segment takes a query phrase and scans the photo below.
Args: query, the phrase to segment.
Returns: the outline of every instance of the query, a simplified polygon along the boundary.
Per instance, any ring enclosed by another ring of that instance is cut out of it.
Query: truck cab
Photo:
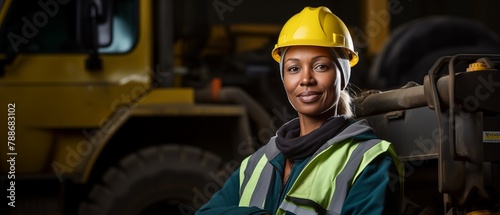
[[[259,124],[271,131],[275,126],[269,126],[270,117],[257,102],[240,89],[207,84],[197,88],[181,86],[174,68],[174,39],[173,1],[131,0],[102,1],[98,0],[43,0],[39,1],[8,0],[0,2],[0,30],[2,37],[0,41],[0,103],[5,114],[12,105],[15,109],[14,127],[2,120],[0,130],[12,130],[12,148],[0,147],[0,154],[15,157],[15,166],[3,161],[0,165],[3,191],[8,195],[11,184],[15,184],[11,202],[15,207],[7,207],[2,214],[151,214],[158,211],[192,212],[204,203],[222,184],[237,167],[239,162],[253,151],[258,135],[251,132],[256,119],[267,124]],[[6,177],[12,168],[16,169],[13,178]]]

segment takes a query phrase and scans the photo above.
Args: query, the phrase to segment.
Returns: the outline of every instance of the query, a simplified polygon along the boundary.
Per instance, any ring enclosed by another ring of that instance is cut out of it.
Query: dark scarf
[[[329,118],[325,123],[315,130],[304,136],[300,136],[300,125],[298,117],[283,125],[278,131],[276,139],[277,148],[283,153],[284,157],[292,160],[304,158],[310,156],[319,149],[322,145],[342,131],[349,125],[349,121],[347,117],[343,115]]]

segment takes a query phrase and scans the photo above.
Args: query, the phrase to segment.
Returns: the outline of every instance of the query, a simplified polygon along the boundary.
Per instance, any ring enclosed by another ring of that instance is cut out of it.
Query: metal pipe
[[[371,94],[369,94],[356,98],[353,102],[356,117],[364,117],[379,114],[385,113],[398,110],[402,110],[426,106],[427,104],[424,93],[424,88],[422,85],[405,88],[393,90]]]
[[[156,34],[155,36],[157,48],[156,56],[157,60],[157,64],[154,75],[156,76],[155,79],[159,87],[171,87],[173,84],[173,43],[174,32],[173,1],[171,0],[155,0],[156,12],[156,23],[155,30]]]

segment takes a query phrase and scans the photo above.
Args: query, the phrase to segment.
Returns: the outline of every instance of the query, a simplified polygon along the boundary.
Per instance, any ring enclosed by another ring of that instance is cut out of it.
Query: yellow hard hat
[[[316,8],[310,7],[306,7],[299,13],[292,17],[286,22],[281,31],[277,43],[272,51],[272,57],[278,62],[280,62],[281,48],[285,47],[303,45],[337,48],[343,48],[349,54],[349,63],[351,67],[357,64],[358,60],[358,56],[354,49],[353,41],[347,27],[342,20],[332,13],[327,7],[322,6]]]

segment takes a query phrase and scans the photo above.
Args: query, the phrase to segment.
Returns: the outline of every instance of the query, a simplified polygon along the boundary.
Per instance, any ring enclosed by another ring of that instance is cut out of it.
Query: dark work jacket
[[[400,197],[400,185],[397,177],[398,173],[390,155],[387,151],[386,153],[380,155],[369,164],[358,177],[350,189],[344,203],[341,214],[399,214]],[[301,171],[306,165],[311,157],[303,158],[305,159],[294,160],[290,175],[285,185],[282,185],[282,177],[285,164],[285,159],[281,153],[269,162],[274,166],[274,181],[269,189],[263,210],[257,207],[239,207],[239,170],[238,168],[226,182],[221,190],[214,194],[210,200],[195,213],[199,215],[214,215],[231,214],[244,215],[275,214],[282,201]],[[376,138],[371,132],[366,132],[354,137],[354,139],[366,140]]]

